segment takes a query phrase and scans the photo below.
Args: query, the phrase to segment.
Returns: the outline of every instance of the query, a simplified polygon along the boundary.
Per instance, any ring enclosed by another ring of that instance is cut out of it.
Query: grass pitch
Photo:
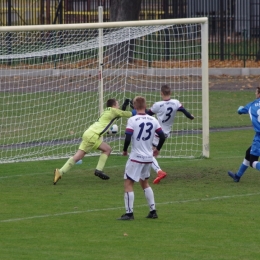
[[[227,132],[218,131],[210,133],[210,159],[157,159],[168,175],[159,185],[151,185],[154,191],[159,219],[145,219],[149,211],[143,192],[137,183],[135,186],[135,200],[134,207],[135,221],[116,221],[124,212],[123,187],[123,172],[127,158],[122,156],[110,156],[104,171],[112,178],[106,182],[93,175],[98,157],[84,157],[83,164],[77,165],[54,186],[53,182],[53,170],[62,166],[66,160],[58,160],[4,164],[0,164],[0,257],[5,260],[22,259],[26,260],[87,259],[94,260],[116,259],[145,260],[149,259],[182,260],[209,260],[258,259],[260,254],[259,242],[260,236],[258,226],[260,219],[259,192],[260,173],[250,167],[239,183],[234,183],[227,174],[228,169],[236,172],[242,161],[245,151],[251,143],[254,134],[253,130],[235,130]],[[223,92],[210,92],[210,127],[230,127],[251,125],[248,116],[237,116],[236,108],[254,99],[254,92]],[[151,183],[156,175],[152,172]]]
[[[234,183],[227,175],[227,170],[236,171],[242,161],[244,152],[249,145],[253,136],[252,130],[211,133],[211,158],[202,160],[196,159],[180,160],[158,159],[161,165],[169,174],[159,185],[151,185],[154,191],[159,218],[154,220],[145,218],[149,211],[145,198],[139,184],[135,185],[134,221],[126,222],[115,220],[124,213],[123,188],[123,171],[127,158],[120,156],[110,156],[106,168],[106,173],[112,178],[106,182],[93,175],[98,158],[85,158],[82,165],[77,165],[54,186],[52,182],[53,178],[53,169],[62,165],[66,160],[18,163],[0,165],[0,206],[1,210],[0,221],[1,232],[0,241],[0,254],[2,259],[131,259],[257,259],[260,253],[258,244],[260,237],[258,226],[260,219],[260,210],[258,206],[260,194],[259,188],[260,176],[256,170],[249,168],[239,183]],[[152,173],[153,180],[156,173]]]

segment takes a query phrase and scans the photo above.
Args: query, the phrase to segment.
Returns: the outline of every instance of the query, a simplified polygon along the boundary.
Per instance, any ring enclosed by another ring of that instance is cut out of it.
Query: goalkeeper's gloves
[[[133,100],[130,100],[129,104],[130,102],[130,106],[133,110],[134,109],[133,102]]]
[[[129,105],[130,101],[130,99],[125,99],[125,100],[122,106],[122,110],[125,111],[127,106]]]
[[[242,114],[241,110],[245,107],[241,106],[240,106],[237,111],[238,114]]]

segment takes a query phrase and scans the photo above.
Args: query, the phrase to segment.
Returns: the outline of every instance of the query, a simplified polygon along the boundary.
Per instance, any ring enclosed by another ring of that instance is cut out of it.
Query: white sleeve
[[[159,110],[160,107],[157,101],[156,103],[154,103],[152,107],[149,109],[155,114],[159,112]]]

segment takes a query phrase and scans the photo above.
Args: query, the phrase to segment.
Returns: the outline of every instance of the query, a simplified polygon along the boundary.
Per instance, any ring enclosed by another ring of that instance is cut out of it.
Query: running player
[[[253,127],[255,131],[255,135],[252,144],[246,151],[244,159],[237,172],[235,173],[228,171],[228,175],[235,181],[233,182],[239,182],[241,178],[249,166],[256,169],[260,171],[260,162],[258,162],[258,161],[260,154],[260,123],[259,119],[260,111],[260,87],[257,87],[255,91],[255,95],[256,99],[253,101],[247,104],[245,107],[241,106],[237,109],[238,114],[249,114],[252,122]]]

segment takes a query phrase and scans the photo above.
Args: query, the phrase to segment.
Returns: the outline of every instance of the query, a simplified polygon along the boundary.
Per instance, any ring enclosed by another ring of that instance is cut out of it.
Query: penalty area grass
[[[259,246],[260,234],[258,227],[260,212],[258,205],[260,194],[259,188],[260,176],[256,170],[249,168],[239,183],[234,183],[227,174],[228,170],[236,171],[241,163],[245,152],[251,142],[254,133],[250,130],[228,132],[215,132],[210,134],[211,155],[209,159],[157,159],[168,175],[158,186],[152,184],[155,174],[152,170],[151,185],[154,192],[159,219],[146,219],[149,209],[139,183],[135,184],[134,221],[121,221],[115,220],[125,212],[124,205],[123,173],[127,157],[113,155],[108,159],[105,171],[112,179],[105,181],[93,176],[98,157],[85,157],[82,165],[77,165],[55,185],[53,185],[53,170],[62,166],[67,159],[58,160],[5,164],[0,165],[0,206],[1,210],[0,219],[1,234],[0,239],[0,251],[1,259],[78,259],[170,259],[196,259],[200,260],[217,259],[258,259],[260,252]]]

